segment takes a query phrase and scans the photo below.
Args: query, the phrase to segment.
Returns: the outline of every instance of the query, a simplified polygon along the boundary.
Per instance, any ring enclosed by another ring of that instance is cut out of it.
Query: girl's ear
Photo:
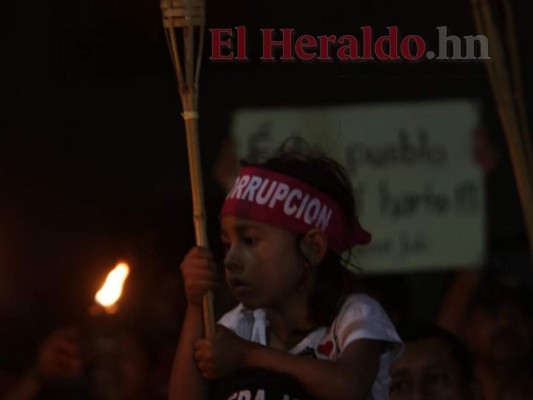
[[[300,243],[301,250],[306,259],[314,266],[318,265],[323,259],[327,251],[328,245],[328,240],[325,232],[317,229],[313,229],[305,234],[302,239]]]

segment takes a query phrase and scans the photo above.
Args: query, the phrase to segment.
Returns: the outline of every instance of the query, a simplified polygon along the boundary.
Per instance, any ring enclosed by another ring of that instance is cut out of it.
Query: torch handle
[[[206,225],[206,219],[202,178],[202,174],[198,136],[198,117],[196,112],[192,111],[184,111],[183,117],[185,122],[187,142],[189,165],[190,176],[193,207],[193,219],[195,231],[196,243],[199,246],[209,248]],[[205,334],[208,338],[215,334],[215,324],[213,298],[213,293],[210,291],[203,296],[203,310]]]
[[[193,209],[193,219],[197,246],[208,248],[205,211],[199,146],[198,141],[198,123],[197,104],[199,71],[202,57],[203,41],[205,25],[205,0],[161,0],[160,5],[169,48],[177,79],[179,92],[181,98],[186,131]],[[203,309],[205,333],[206,337],[212,337],[215,332],[215,325],[213,299],[213,294],[210,290],[203,298]],[[183,40],[182,56],[185,56],[184,60],[180,60],[176,30],[181,31]],[[200,41],[195,52],[195,30],[200,30]],[[197,61],[194,60],[194,53],[197,53]]]

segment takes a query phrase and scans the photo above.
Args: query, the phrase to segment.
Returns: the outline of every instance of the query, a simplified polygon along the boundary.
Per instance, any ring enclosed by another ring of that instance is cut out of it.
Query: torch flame
[[[96,302],[98,303],[106,309],[112,310],[121,295],[124,283],[129,274],[129,268],[128,264],[122,262],[117,264],[115,268],[108,274],[105,282],[101,289],[96,293],[95,298]]]

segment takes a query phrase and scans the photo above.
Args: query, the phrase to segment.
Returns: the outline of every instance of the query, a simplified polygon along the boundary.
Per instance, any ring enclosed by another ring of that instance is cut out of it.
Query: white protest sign
[[[288,137],[299,136],[339,161],[349,172],[355,189],[360,222],[373,236],[372,244],[355,250],[356,263],[366,272],[404,272],[473,266],[482,262],[485,253],[484,196],[482,173],[473,162],[471,154],[471,134],[478,121],[478,109],[475,103],[467,100],[444,101],[302,108],[262,109],[242,109],[235,113],[231,130],[237,144],[239,157],[251,159],[272,155]]]

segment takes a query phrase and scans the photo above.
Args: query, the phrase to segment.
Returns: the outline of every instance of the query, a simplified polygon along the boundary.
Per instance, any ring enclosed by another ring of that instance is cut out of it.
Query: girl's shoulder
[[[346,317],[351,318],[364,319],[368,318],[375,319],[381,319],[390,322],[388,315],[377,300],[366,294],[362,293],[347,295],[337,315],[336,320],[346,318]]]
[[[386,313],[377,300],[365,294],[352,294],[346,298],[329,330],[330,334],[338,341],[341,349],[345,347],[351,342],[358,339],[368,339],[379,340],[393,344],[395,354],[401,347],[401,339],[397,333],[394,325]]]
[[[313,349],[316,357],[320,359],[328,359],[336,362],[348,346],[355,341],[361,339],[382,341],[387,345],[381,360],[386,364],[396,357],[401,349],[401,341],[393,324],[379,303],[373,298],[365,294],[354,294],[347,297],[341,307],[339,312],[330,326],[318,329],[307,337],[307,347]]]

